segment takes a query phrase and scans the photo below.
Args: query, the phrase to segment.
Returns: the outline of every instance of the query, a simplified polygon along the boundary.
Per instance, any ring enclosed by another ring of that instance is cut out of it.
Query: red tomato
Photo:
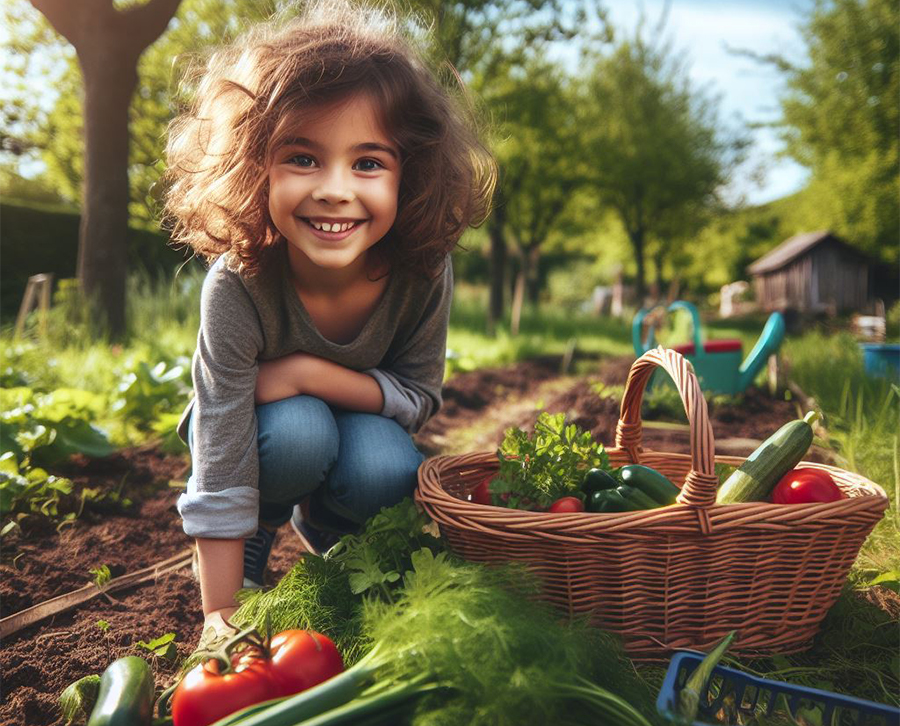
[[[572,512],[580,512],[584,511],[584,504],[579,498],[571,496],[567,496],[554,501],[549,510],[551,512],[567,513]]]
[[[829,502],[841,499],[844,495],[834,482],[831,476],[826,471],[810,468],[798,468],[792,470],[783,476],[774,489],[771,498],[772,503],[785,504],[794,504],[818,502]]]
[[[472,501],[479,504],[487,505],[491,505],[492,503],[491,495],[489,491],[489,485],[493,477],[494,476],[489,476],[481,481],[472,492]]]
[[[284,631],[274,636],[271,641],[271,666],[274,678],[281,690],[281,695],[291,695],[312,687],[342,672],[344,668],[341,656],[333,642],[325,636],[317,632],[296,629]]]
[[[173,726],[206,726],[234,712],[253,704],[279,697],[281,693],[272,673],[269,661],[262,658],[243,658],[233,672],[221,674],[219,661],[212,659],[193,668],[178,685],[172,697],[172,710]]]

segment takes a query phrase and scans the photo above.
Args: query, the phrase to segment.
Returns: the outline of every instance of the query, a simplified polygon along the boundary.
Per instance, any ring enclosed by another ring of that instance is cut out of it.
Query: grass
[[[630,322],[557,310],[547,306],[536,309],[526,306],[521,320],[519,334],[512,337],[509,316],[498,322],[494,336],[487,334],[486,299],[480,291],[463,287],[460,294],[456,295],[451,313],[448,337],[448,377],[456,372],[474,370],[478,368],[510,364],[522,359],[539,355],[562,355],[572,339],[576,340],[578,352],[599,356],[630,354],[633,350],[630,340]]]
[[[825,423],[829,436],[828,447],[839,455],[842,467],[861,474],[883,487],[891,503],[891,508],[864,545],[854,567],[854,576],[865,582],[871,579],[869,575],[891,571],[900,571],[900,433],[900,387],[889,379],[868,377],[865,373],[858,344],[846,333],[828,336],[815,332],[786,342],[784,354],[790,377],[809,395],[816,399],[825,414]]]

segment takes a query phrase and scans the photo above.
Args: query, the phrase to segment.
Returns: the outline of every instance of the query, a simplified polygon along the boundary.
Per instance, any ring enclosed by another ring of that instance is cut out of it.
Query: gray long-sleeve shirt
[[[309,353],[372,376],[379,383],[385,400],[382,415],[393,419],[413,434],[440,408],[453,275],[449,255],[442,273],[433,281],[411,273],[393,272],[373,314],[355,340],[342,346],[321,336],[293,287],[286,251],[282,243],[267,254],[257,275],[246,279],[227,268],[222,257],[211,266],[201,292],[201,322],[193,365],[194,396],[179,422],[178,433],[186,441],[187,418],[191,416],[193,471],[184,494],[177,501],[186,534],[196,537],[235,538],[251,536],[257,530],[259,465],[254,395],[259,360],[269,360],[297,352]]]

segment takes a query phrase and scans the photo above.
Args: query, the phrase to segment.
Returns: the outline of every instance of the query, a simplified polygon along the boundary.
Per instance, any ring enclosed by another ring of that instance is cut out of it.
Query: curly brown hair
[[[310,118],[317,109],[366,92],[380,110],[382,126],[401,151],[401,179],[395,225],[374,248],[393,269],[406,268],[433,275],[468,226],[480,225],[488,214],[497,176],[496,162],[479,138],[473,109],[454,70],[455,88],[446,88],[399,18],[391,12],[345,0],[317,0],[291,21],[262,23],[212,55],[189,75],[196,80],[193,103],[169,125],[164,225],[170,229],[173,241],[187,246],[208,262],[230,252],[229,265],[249,276],[258,270],[261,253],[282,239],[268,212],[268,169],[282,136],[292,125],[281,121]]]

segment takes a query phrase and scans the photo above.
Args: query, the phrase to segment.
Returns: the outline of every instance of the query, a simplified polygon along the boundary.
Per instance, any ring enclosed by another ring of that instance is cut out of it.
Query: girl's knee
[[[374,515],[383,508],[392,506],[414,493],[417,485],[417,472],[420,461],[393,462],[389,463],[379,459],[365,467],[365,471],[360,470],[356,476],[342,481],[329,482],[329,488],[333,496],[341,505],[354,514],[357,519],[364,520]]]
[[[368,517],[378,512],[382,507],[391,506],[413,493],[416,487],[418,469],[424,457],[415,447],[409,435],[393,421],[379,417],[374,417],[367,422],[372,426],[357,425],[354,431],[348,431],[347,421],[338,420],[342,435],[340,456],[331,473],[328,484],[332,496],[341,504],[359,517]]]
[[[322,400],[308,396],[297,396],[257,407],[260,485],[260,496],[269,501],[289,501],[301,497],[320,485],[337,458],[339,449],[339,433],[330,408]]]

